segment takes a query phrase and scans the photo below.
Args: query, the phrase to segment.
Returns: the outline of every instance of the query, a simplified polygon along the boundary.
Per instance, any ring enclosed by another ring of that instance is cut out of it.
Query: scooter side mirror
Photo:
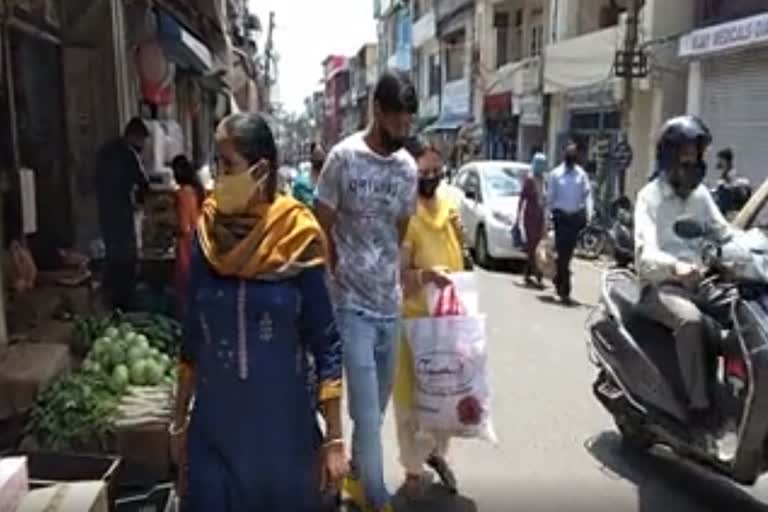
[[[681,218],[675,221],[673,228],[676,235],[683,239],[693,239],[706,237],[705,236],[707,232],[705,225],[694,218],[687,217],[685,218]]]

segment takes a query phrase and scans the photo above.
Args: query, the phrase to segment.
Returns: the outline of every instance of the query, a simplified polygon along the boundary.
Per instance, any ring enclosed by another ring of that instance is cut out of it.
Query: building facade
[[[326,147],[330,147],[337,143],[343,137],[346,112],[349,106],[350,90],[350,77],[349,60],[346,56],[338,55],[331,55],[323,61],[324,75],[323,81],[325,92],[324,104],[325,108],[325,113],[323,125],[323,143]]]
[[[738,172],[758,184],[765,178],[764,151],[768,144],[768,46],[768,5],[762,0],[703,0],[696,3],[695,28],[680,40],[679,55],[688,63],[688,97],[687,110],[702,117],[712,131],[715,149],[729,147],[734,150]],[[710,170],[714,164],[714,150],[710,155]],[[710,178],[717,179],[716,173],[710,173]]]

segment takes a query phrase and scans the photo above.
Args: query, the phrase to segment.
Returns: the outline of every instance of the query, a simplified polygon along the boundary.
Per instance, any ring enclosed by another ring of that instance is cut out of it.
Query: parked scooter
[[[668,446],[678,455],[742,484],[752,485],[768,466],[768,410],[764,405],[768,398],[768,238],[759,230],[740,232],[726,245],[717,244],[704,227],[691,219],[676,222],[675,231],[680,237],[701,243],[705,261],[710,269],[717,269],[708,281],[722,295],[715,303],[728,305],[730,330],[724,330],[713,321],[712,336],[716,338],[720,347],[711,375],[711,387],[718,411],[724,412],[737,427],[737,434],[728,453],[721,446],[713,447],[699,438],[691,428],[673,335],[670,331],[638,314],[636,306],[641,290],[635,276],[624,270],[610,271],[604,275],[601,302],[588,326],[590,354],[599,371],[593,386],[593,393],[613,417],[625,443],[633,448],[646,449],[656,444]],[[721,371],[714,369],[716,361]]]
[[[580,234],[578,244],[578,251],[581,256],[588,259],[595,259],[610,249],[618,267],[627,268],[634,260],[634,225],[631,201],[626,197],[622,197],[611,202],[609,208],[598,208],[592,221]]]
[[[628,198],[624,197],[614,202],[614,221],[608,233],[615,263],[618,268],[628,268],[633,264],[635,256],[634,229],[634,217],[631,203]]]
[[[710,190],[721,212],[726,218],[730,218],[738,213],[744,207],[751,197],[753,192],[751,182],[746,178],[739,178],[730,183],[720,182],[717,187]]]

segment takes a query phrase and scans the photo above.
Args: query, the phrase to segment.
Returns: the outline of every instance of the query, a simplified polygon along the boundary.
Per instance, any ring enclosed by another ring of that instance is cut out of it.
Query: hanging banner
[[[150,41],[139,45],[136,52],[137,63],[142,99],[151,104],[161,106],[171,105],[174,101],[174,89],[175,67],[167,58],[161,45],[155,41]]]

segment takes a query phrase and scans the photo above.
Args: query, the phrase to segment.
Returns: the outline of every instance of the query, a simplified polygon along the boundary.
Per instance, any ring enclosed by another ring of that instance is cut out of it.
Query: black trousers
[[[114,222],[102,222],[102,231],[106,250],[103,286],[111,308],[129,311],[135,308],[135,292],[137,281],[138,257],[137,245],[132,216],[129,222]]]
[[[564,298],[569,298],[572,290],[570,265],[578,240],[579,235],[586,226],[587,222],[587,215],[585,209],[574,213],[566,212],[562,210],[553,210],[553,216],[555,231],[555,241],[557,256],[557,274],[554,281],[558,295]]]

